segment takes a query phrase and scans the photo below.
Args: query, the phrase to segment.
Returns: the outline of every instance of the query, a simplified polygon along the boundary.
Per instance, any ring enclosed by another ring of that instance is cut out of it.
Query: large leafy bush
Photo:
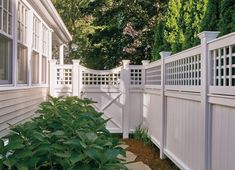
[[[90,170],[97,169],[102,170],[125,169],[127,168],[117,159],[117,154],[125,155],[124,149],[118,147],[119,143],[119,140],[112,137],[108,130],[104,127],[108,120],[105,120],[101,117],[102,113],[97,113],[91,105],[92,101],[88,100],[89,99],[82,100],[75,97],[68,97],[66,98],[50,98],[50,100],[41,104],[38,112],[42,114],[30,122],[25,123],[12,128],[12,131],[8,137],[9,142],[5,147],[2,140],[0,140],[0,169],[17,169],[21,170],[34,169],[63,169]]]

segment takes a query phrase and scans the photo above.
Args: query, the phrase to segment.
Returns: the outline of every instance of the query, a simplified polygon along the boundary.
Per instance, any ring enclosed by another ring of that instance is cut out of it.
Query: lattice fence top
[[[84,67],[83,66],[82,73],[82,84],[85,86],[101,86],[99,85],[108,86],[118,86],[120,83],[120,74],[121,68],[122,67],[111,70],[96,70],[88,69]]]
[[[130,66],[130,85],[134,86],[138,86],[142,85],[142,66]]]
[[[166,64],[166,85],[177,85],[196,86],[200,86],[201,84],[201,55],[199,54],[197,55],[195,55],[177,60],[170,62]]]
[[[216,49],[210,51],[212,63],[212,85],[215,86],[235,86],[235,45],[230,45],[228,46]]]
[[[58,66],[56,70],[56,78],[57,82],[56,80],[57,85],[63,85],[67,86],[68,85],[72,85],[72,66]]]

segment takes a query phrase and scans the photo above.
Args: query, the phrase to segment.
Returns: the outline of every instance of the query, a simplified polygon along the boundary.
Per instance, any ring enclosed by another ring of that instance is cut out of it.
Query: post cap
[[[218,31],[204,31],[200,33],[199,32],[198,37],[201,39],[206,38],[206,41],[210,41],[217,38],[220,32]]]
[[[164,51],[163,51],[159,53],[161,57],[161,58],[165,58],[170,56],[172,52]]]
[[[150,60],[142,60],[142,65],[144,65],[144,66],[149,64],[150,62]]]
[[[71,61],[74,63],[72,64],[76,64],[76,63],[80,64],[80,59],[75,59]]]
[[[122,60],[123,65],[129,65],[130,64],[130,60]]]

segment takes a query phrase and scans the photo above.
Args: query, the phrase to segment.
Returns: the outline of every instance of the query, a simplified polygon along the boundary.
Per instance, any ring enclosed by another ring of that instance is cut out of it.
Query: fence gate
[[[122,132],[123,118],[122,96],[122,92],[120,89],[120,81],[121,67],[112,70],[104,71],[92,70],[81,66],[82,82],[81,81],[82,86],[81,90],[81,94],[80,94],[82,98],[88,98],[98,102],[94,104],[95,109],[100,112],[104,113],[103,117],[106,119],[110,119],[110,121],[108,121],[107,128],[112,132],[120,133]]]

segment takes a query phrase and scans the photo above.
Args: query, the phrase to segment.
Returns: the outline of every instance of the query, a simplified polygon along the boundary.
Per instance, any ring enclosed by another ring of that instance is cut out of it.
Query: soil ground
[[[168,159],[162,160],[161,160],[159,156],[160,154],[160,150],[156,147],[154,145],[148,146],[143,144],[143,142],[133,139],[125,139],[123,140],[129,147],[125,150],[127,150],[137,155],[136,161],[141,161],[146,164],[153,170],[179,170],[173,162]]]

